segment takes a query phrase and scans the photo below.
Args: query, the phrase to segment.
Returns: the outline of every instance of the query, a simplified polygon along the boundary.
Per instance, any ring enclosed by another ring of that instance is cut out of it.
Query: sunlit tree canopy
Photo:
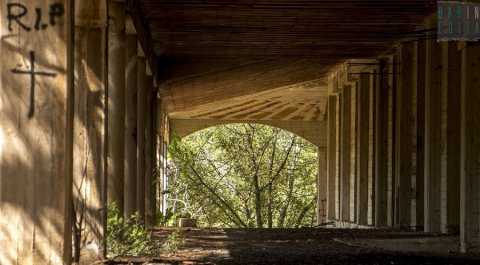
[[[230,124],[210,128],[197,132],[181,140],[174,140],[169,150],[172,161],[169,176],[170,180],[169,203],[175,213],[197,219],[200,226],[217,227],[295,227],[310,226],[315,223],[317,160],[316,147],[302,138],[281,129],[259,124]]]

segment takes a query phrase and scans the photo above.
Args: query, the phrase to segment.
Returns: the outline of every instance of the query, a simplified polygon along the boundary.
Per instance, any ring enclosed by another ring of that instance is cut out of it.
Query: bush
[[[163,250],[169,253],[176,253],[180,247],[184,244],[185,239],[181,229],[177,229],[171,233],[163,244],[162,247]]]
[[[107,227],[107,252],[109,257],[124,256],[154,256],[159,254],[161,246],[158,240],[152,239],[151,233],[145,228],[137,213],[126,220],[122,217],[118,208],[114,203],[108,206]]]

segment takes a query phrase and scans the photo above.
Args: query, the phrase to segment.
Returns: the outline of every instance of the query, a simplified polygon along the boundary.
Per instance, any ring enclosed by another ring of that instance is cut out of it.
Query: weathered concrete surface
[[[125,123],[125,41],[126,37],[125,32],[125,4],[114,0],[109,0],[109,6],[108,10],[109,14],[108,59],[108,130],[107,134],[108,140],[107,174],[108,178],[108,202],[112,204],[114,201],[123,215],[124,201],[124,155]]]
[[[480,47],[471,45],[463,48],[462,53],[461,101],[461,166],[460,175],[461,179],[460,190],[460,226],[461,248],[463,252],[467,251],[480,252],[480,169],[480,139],[478,136],[480,132],[480,118],[478,114],[480,111],[480,80],[478,76],[480,69]]]
[[[358,114],[357,125],[358,131],[357,140],[358,142],[356,155],[357,157],[356,192],[356,210],[357,214],[356,219],[357,224],[362,225],[368,225],[369,199],[369,162],[371,149],[369,144],[370,122],[370,73],[365,73],[360,76],[358,94]]]
[[[336,139],[337,135],[337,109],[338,101],[337,96],[329,96],[328,107],[328,112],[327,142],[327,207],[327,220],[335,220],[337,217],[337,206],[336,204],[338,195],[338,191],[337,184],[338,184],[336,166],[337,168],[337,150],[338,148]]]
[[[137,206],[136,202],[137,198],[136,191],[137,175],[136,171],[137,167],[137,93],[137,37],[133,34],[127,34],[126,39],[126,68],[125,73],[126,75],[125,94],[125,174],[124,190],[125,218],[135,213]]]
[[[425,98],[425,162],[424,166],[425,188],[425,203],[424,207],[425,221],[424,232],[441,232],[441,162],[442,146],[441,129],[441,92],[442,68],[445,65],[442,65],[440,44],[433,40],[426,41],[426,75]]]
[[[154,178],[153,173],[154,175],[153,161],[154,155],[153,151],[154,143],[153,124],[154,112],[157,111],[152,108],[154,96],[153,80],[152,76],[148,76],[146,81],[147,83],[145,106],[146,117],[145,122],[145,187],[145,222],[148,226],[152,225],[155,214],[152,207],[155,201],[152,195],[152,189]]]
[[[146,61],[144,57],[137,57],[137,87],[138,91],[137,98],[137,175],[137,211],[141,219],[144,220],[145,212],[145,142],[145,133],[146,109],[146,95],[149,85],[146,73]]]
[[[398,51],[399,55],[399,73],[398,88],[396,91],[396,101],[395,148],[395,174],[396,178],[395,189],[397,194],[396,199],[397,213],[395,222],[397,227],[410,227],[412,211],[411,212],[412,198],[415,198],[412,183],[416,176],[416,130],[416,109],[415,98],[416,82],[414,72],[416,66],[414,60],[414,44],[411,42],[401,44]]]
[[[182,138],[199,130],[218,125],[233,123],[246,123],[253,122],[268,125],[286,130],[295,134],[309,141],[313,144],[320,147],[326,147],[326,122],[316,122],[294,121],[283,121],[279,120],[271,121],[261,121],[239,120],[202,120],[180,119],[170,119],[171,132],[176,135]]]
[[[344,86],[341,94],[341,98],[340,102],[341,108],[341,124],[340,145],[341,151],[340,182],[340,221],[349,222],[350,220],[350,172],[351,168],[350,164],[351,160],[351,147],[350,143],[351,139],[351,94],[352,86]]]
[[[71,176],[72,124],[67,122],[67,117],[72,117],[73,103],[67,100],[67,95],[73,91],[67,80],[67,62],[73,62],[68,60],[69,44],[70,12],[70,1],[63,0],[55,1],[38,0],[15,3],[11,1],[0,1],[0,53],[2,57],[0,88],[0,264],[5,265],[20,264],[25,265],[41,264],[52,265],[62,264],[70,259],[71,247],[71,225],[69,217],[70,199],[72,181]],[[8,14],[14,16],[27,12],[17,20],[8,19]],[[40,22],[35,28],[36,14],[43,14]]]
[[[385,227],[388,223],[387,211],[388,195],[388,186],[387,150],[387,139],[388,131],[387,127],[388,121],[388,101],[384,99],[388,98],[387,79],[385,75],[381,74],[386,71],[386,64],[385,60],[380,60],[379,65],[379,73],[376,82],[375,95],[377,99],[375,103],[376,116],[375,117],[375,170],[375,221],[374,223],[376,227]]]
[[[324,224],[327,220],[327,200],[328,202],[327,195],[328,185],[327,162],[327,147],[319,147],[317,153],[318,164],[317,187],[317,201],[316,205],[317,217],[317,224]]]
[[[104,164],[105,140],[105,85],[106,81],[105,74],[106,62],[105,55],[106,1],[90,1],[76,2],[75,31],[75,104],[74,113],[73,188],[74,261],[78,261],[81,255],[82,263],[90,262],[102,255],[102,242],[104,234],[102,215],[102,206],[103,182],[105,178]]]

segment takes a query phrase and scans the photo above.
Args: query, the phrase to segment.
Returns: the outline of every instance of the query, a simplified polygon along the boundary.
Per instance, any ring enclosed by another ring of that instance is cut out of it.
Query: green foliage
[[[164,212],[159,211],[157,212],[155,222],[157,226],[161,226],[165,227],[166,226],[170,226],[175,224],[176,216],[176,214],[174,213],[172,208],[168,208],[165,214],[162,213]]]
[[[169,202],[176,213],[188,213],[200,226],[243,227],[296,227],[312,225],[315,221],[316,182],[318,162],[315,146],[308,142],[290,133],[277,128],[256,124],[231,124],[204,129],[181,140],[175,139],[170,143],[169,154],[173,164],[169,174]]]
[[[158,255],[161,247],[159,241],[152,239],[151,235],[141,222],[139,216],[136,214],[125,220],[121,215],[118,208],[115,204],[111,204],[108,209],[107,224],[107,252],[109,257],[122,256],[151,256]]]
[[[184,234],[183,234],[182,230],[177,228],[177,229],[172,232],[167,238],[163,244],[162,249],[168,253],[176,253],[180,247],[184,244],[185,240]]]

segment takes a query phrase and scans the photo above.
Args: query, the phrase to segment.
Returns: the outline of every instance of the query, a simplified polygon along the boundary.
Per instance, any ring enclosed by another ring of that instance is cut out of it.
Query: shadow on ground
[[[186,241],[184,245],[176,254],[164,255],[157,258],[117,259],[106,264],[216,264],[220,265],[227,264],[328,264],[334,265],[355,264],[385,264],[389,265],[414,264],[480,264],[480,256],[464,255],[452,250],[458,239],[454,237],[437,236],[431,234],[381,230],[309,229],[184,229]],[[153,231],[157,237],[163,240],[171,233],[172,229],[162,229]],[[416,249],[416,244],[424,244]],[[397,244],[399,250],[393,250]]]

